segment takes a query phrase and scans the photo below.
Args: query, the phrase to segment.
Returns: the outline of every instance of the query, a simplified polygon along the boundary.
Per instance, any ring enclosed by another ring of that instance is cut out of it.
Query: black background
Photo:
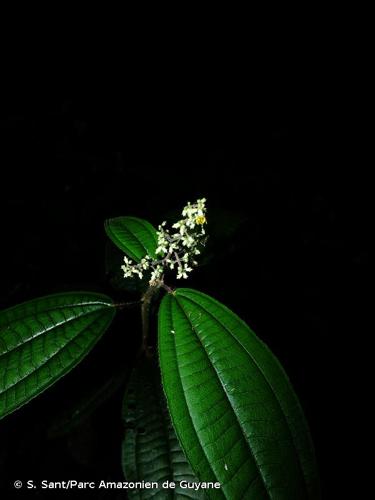
[[[171,95],[148,94],[146,85],[137,96],[128,95],[122,100],[110,96],[99,103],[95,94],[64,92],[46,96],[20,95],[4,102],[1,119],[1,180],[0,187],[1,255],[0,306],[4,308],[30,298],[57,291],[87,289],[112,293],[105,276],[104,259],[106,239],[102,224],[106,218],[119,215],[137,215],[158,224],[169,210],[182,208],[186,202],[205,195],[208,201],[208,214],[227,209],[239,215],[244,224],[226,244],[225,255],[197,271],[186,284],[212,295],[236,311],[272,349],[284,366],[302,402],[315,443],[325,497],[332,498],[341,487],[353,461],[346,449],[356,431],[347,417],[358,403],[358,392],[352,380],[357,342],[361,343],[360,310],[368,256],[369,202],[371,190],[364,163],[360,159],[356,125],[349,117],[349,109],[329,96],[312,92],[286,93],[277,85],[252,94],[251,99],[239,98],[208,88],[201,95],[197,81],[193,88]],[[122,314],[84,362],[50,390],[0,423],[0,484],[7,498],[22,496],[11,487],[14,479],[121,479],[121,390],[117,391],[77,428],[52,438],[48,432],[66,408],[120,366],[132,366],[141,326],[136,309]],[[119,493],[107,492],[102,498],[120,498]],[[77,498],[95,498],[90,492],[81,492]],[[36,498],[48,497],[48,492],[38,492]]]

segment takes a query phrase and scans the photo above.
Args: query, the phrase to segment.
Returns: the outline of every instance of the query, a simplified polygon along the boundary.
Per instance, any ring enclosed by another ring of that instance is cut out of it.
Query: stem
[[[182,265],[178,255],[177,252],[174,252],[175,257],[177,261],[179,268],[182,269]]]
[[[164,283],[163,282],[161,286],[169,293],[172,294],[174,294],[174,290],[170,287]]]
[[[142,298],[141,314],[142,318],[142,342],[141,351],[145,352],[146,357],[152,357],[152,353],[148,344],[149,328],[150,307],[153,295],[155,294],[159,287],[150,286],[145,293]]]
[[[141,303],[141,301],[133,301],[131,302],[124,302],[114,303],[113,306],[121,310],[126,308],[127,307],[131,307],[137,305]]]

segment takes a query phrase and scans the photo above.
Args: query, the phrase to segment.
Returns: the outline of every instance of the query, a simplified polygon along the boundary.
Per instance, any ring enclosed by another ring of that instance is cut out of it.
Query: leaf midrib
[[[23,402],[14,406],[10,405],[6,411],[0,416],[0,420],[10,413],[19,408],[26,402],[30,401],[36,397],[42,392],[48,388],[70,371],[82,360],[87,353],[87,349],[84,349],[78,357],[74,359],[74,362],[66,367],[54,377],[53,377],[44,385],[40,389],[33,393]],[[25,383],[26,379],[36,373],[42,366],[46,365],[57,355],[64,349],[72,343],[76,341],[77,337],[82,333],[82,331],[72,339],[60,350],[59,350],[44,363],[34,371],[28,374],[23,378],[15,384],[8,388],[4,391],[0,393],[0,396],[6,395],[11,387],[21,382]],[[103,330],[103,332],[98,337],[94,337],[92,343],[91,341],[89,345],[89,349],[91,349],[99,339],[104,332],[108,325]],[[96,322],[98,318],[95,318],[85,329],[92,325]]]
[[[110,224],[107,225],[110,229],[112,236],[114,236],[117,242],[119,243],[120,247],[125,247],[127,252],[131,255],[133,259],[137,261],[141,260],[143,256],[147,254],[149,251],[148,249],[139,237],[124,225],[122,225],[121,221],[117,221],[121,223],[121,230],[125,232],[133,238],[142,249],[142,256],[138,257],[130,248],[129,250],[129,245],[120,240],[120,238],[115,234],[113,230],[110,226]],[[141,220],[133,217],[127,217],[128,220],[131,220],[137,224],[140,224],[145,231],[151,236],[156,245],[156,240],[154,234],[147,225],[144,225]]]
[[[217,477],[215,473],[211,466],[210,462],[204,448],[199,436],[197,433],[195,433],[197,437],[199,445],[206,460],[208,466],[211,470],[213,477]],[[176,364],[180,381],[183,380],[181,379],[180,367],[178,361],[175,335],[173,335],[174,352],[176,360]],[[188,406],[187,402],[183,388],[182,383],[180,382],[182,392],[184,397],[185,403],[191,423],[192,427],[195,429],[189,406]],[[172,307],[173,303],[171,299],[169,302],[170,306],[170,318],[172,329],[174,330],[173,312]],[[180,444],[183,450],[182,442],[180,440],[176,429],[176,434],[179,440]],[[179,305],[177,301],[175,302]],[[172,419],[172,414],[171,417]]]
[[[157,242],[156,231],[152,225],[146,221],[142,219],[140,219],[136,217],[129,217],[132,221],[137,223],[141,225],[144,230],[148,232],[155,244],[156,246]],[[142,244],[146,250],[147,251],[149,250]]]
[[[248,441],[247,437],[234,409],[225,387],[222,382],[215,366],[212,362],[203,344],[195,327],[189,318],[185,310],[178,300],[178,297],[176,297],[176,301],[187,320],[191,324],[192,328],[196,335],[196,337],[199,341],[203,351],[207,359],[208,363],[213,369],[227,399],[228,403],[232,410],[232,414],[233,414],[237,422],[238,426],[241,431],[243,438],[252,456],[260,477],[261,477],[265,493],[268,494],[267,484],[253,451]]]
[[[7,323],[0,324],[0,329],[5,328],[11,323],[17,321],[33,317],[37,314],[68,308],[90,306],[95,305],[110,307],[114,307],[114,304],[111,302],[97,301],[70,303],[65,304],[49,305],[45,308],[35,311],[26,311],[26,314],[21,316],[15,315],[16,317],[6,321]],[[30,300],[32,301],[19,304],[11,307],[1,312],[0,315],[9,316],[12,312],[19,311],[19,314],[22,310],[22,309],[31,307],[34,303],[37,303],[44,299],[57,298],[61,295],[57,293],[55,296],[48,296]],[[72,294],[74,296],[76,292],[68,292],[66,295]],[[60,296],[63,297],[65,294]]]
[[[43,366],[48,365],[50,361],[54,358],[72,343],[76,341],[78,337],[93,325],[100,318],[95,317],[90,323],[86,324],[84,328],[78,331],[76,335],[70,339],[60,348],[51,356],[45,361],[40,364],[39,366],[29,373],[27,374],[5,389],[0,391],[0,395],[6,393],[10,389],[21,382],[22,382],[42,368]],[[23,347],[27,342],[23,343],[25,344],[21,344],[16,348]],[[12,352],[14,351],[9,351]]]
[[[300,457],[298,453],[294,437],[291,431],[289,422],[287,418],[282,405],[279,398],[276,393],[272,385],[261,368],[256,360],[239,339],[238,340],[226,325],[221,322],[212,312],[207,309],[204,309],[200,304],[190,297],[182,295],[185,300],[189,300],[198,307],[202,310],[210,315],[217,323],[223,327],[240,346],[247,354],[252,360],[262,375],[267,384],[270,388],[279,406],[284,420],[293,444],[293,451],[297,460],[296,461],[304,479],[303,483],[305,491],[309,497],[309,494],[306,481],[307,481],[304,470],[302,466]],[[244,325],[248,328],[246,324],[241,321]],[[214,302],[215,306],[217,304]],[[231,312],[231,314],[235,314]]]
[[[75,316],[68,319],[69,320],[64,320],[56,324],[41,331],[36,335],[16,345],[10,349],[0,354],[0,358],[4,357],[10,354],[41,336],[56,328],[56,329],[61,327],[61,325],[65,325],[89,315],[97,313],[100,309],[99,308],[92,311],[87,311]],[[11,324],[31,317],[35,317],[35,315],[31,314],[22,318],[18,318],[7,325],[7,329],[9,328],[15,331]],[[36,314],[43,314],[48,313],[57,309],[58,308],[51,308],[47,310],[40,311]],[[81,306],[81,303],[76,305]],[[91,303],[86,305],[92,305]],[[76,307],[75,305],[70,307]],[[1,339],[3,342],[5,340]]]

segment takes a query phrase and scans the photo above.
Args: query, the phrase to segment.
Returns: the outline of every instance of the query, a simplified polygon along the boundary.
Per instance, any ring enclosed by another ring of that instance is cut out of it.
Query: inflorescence
[[[163,277],[166,269],[175,270],[177,271],[176,279],[186,279],[196,265],[195,256],[200,254],[199,246],[202,242],[205,235],[204,225],[206,224],[206,199],[202,198],[192,205],[189,201],[182,211],[182,219],[172,225],[173,232],[166,228],[166,221],[162,222],[158,227],[157,238],[156,258],[147,255],[137,264],[127,257],[124,257],[124,265],[120,267],[124,272],[124,278],[136,275],[142,280],[145,271],[151,270],[151,276],[149,282],[150,286],[157,286],[163,283]]]

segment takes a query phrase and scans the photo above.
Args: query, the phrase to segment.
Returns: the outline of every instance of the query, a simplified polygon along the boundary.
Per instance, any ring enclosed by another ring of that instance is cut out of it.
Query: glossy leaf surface
[[[71,292],[52,295],[32,300],[0,312],[0,418],[12,412],[46,389],[77,365],[91,349],[109,326],[115,313],[115,309],[110,298],[100,294],[87,292]]]
[[[125,254],[138,263],[147,253],[154,258],[157,245],[157,237],[155,228],[146,220],[134,217],[117,217],[107,220],[105,223],[105,229],[108,236],[116,246],[122,250]]]
[[[319,489],[313,447],[301,407],[283,368],[267,347],[263,344],[243,321],[227,308],[209,296],[190,289],[177,289],[174,293],[164,297],[159,311],[159,351],[163,385],[174,427],[187,457],[194,471],[201,481],[219,481],[223,488],[219,491],[207,490],[207,495],[213,498],[262,500],[260,499],[298,500],[319,498]]]

